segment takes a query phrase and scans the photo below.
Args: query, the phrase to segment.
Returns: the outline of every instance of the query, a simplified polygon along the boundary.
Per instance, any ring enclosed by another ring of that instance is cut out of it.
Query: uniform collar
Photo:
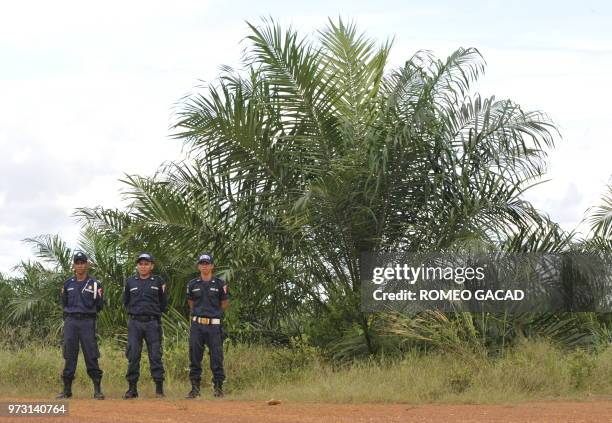
[[[206,281],[200,278],[198,278],[197,282],[209,283],[214,281],[215,279],[214,275],[213,277],[212,275],[211,279]]]
[[[139,274],[135,274],[134,277],[137,280],[154,280],[155,278],[156,277],[152,274],[147,278],[144,279],[140,278]]]
[[[211,282],[215,280],[216,278],[217,277],[213,274],[212,273],[210,280],[206,281],[201,278],[201,275],[197,278],[198,282]]]
[[[83,281],[78,281],[76,277],[77,276],[73,276],[70,280],[76,282],[87,282],[91,279],[88,273],[85,278],[85,279],[81,280]]]

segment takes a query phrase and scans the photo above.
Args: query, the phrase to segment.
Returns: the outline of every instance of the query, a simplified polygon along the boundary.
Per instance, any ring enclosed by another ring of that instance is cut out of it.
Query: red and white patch
[[[224,285],[223,288],[225,294],[227,294],[227,285]]]

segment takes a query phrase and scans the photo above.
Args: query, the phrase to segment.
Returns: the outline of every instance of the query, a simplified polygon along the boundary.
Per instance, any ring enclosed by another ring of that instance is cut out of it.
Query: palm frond
[[[591,214],[587,219],[591,226],[592,236],[605,238],[609,240],[612,239],[612,184],[607,185],[607,191],[602,195],[601,204],[588,210]]]
[[[71,251],[63,240],[57,235],[40,235],[40,236],[25,239],[24,241],[32,246],[37,257],[59,269],[60,269],[64,272],[69,272],[71,268]]]

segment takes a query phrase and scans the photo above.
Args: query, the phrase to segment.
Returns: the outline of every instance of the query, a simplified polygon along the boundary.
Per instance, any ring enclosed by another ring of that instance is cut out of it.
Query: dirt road
[[[270,406],[263,402],[200,399],[196,400],[167,400],[141,399],[129,401],[114,399],[99,401],[88,399],[71,399],[69,403],[69,415],[60,417],[0,417],[0,422],[31,423],[55,422],[59,423],[84,422],[92,423],[103,422],[165,423],[172,422],[222,423],[271,422],[275,423],[328,422],[357,423],[364,422],[410,422],[435,423],[468,422],[472,423],[497,422],[612,422],[612,399],[602,399],[585,402],[542,402],[513,405],[424,405],[392,404],[340,404],[286,403]],[[8,401],[26,401],[22,399],[12,399]]]

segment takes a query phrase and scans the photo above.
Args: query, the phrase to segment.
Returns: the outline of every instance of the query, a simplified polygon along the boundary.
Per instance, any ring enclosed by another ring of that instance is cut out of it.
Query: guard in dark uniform
[[[124,395],[124,399],[138,398],[137,384],[140,374],[140,362],[142,350],[142,340],[146,341],[150,367],[150,371],[156,386],[156,397],[164,397],[163,382],[165,373],[162,361],[162,331],[161,314],[167,310],[168,300],[165,284],[161,277],[151,274],[155,264],[153,257],[147,253],[141,253],[137,259],[137,273],[126,280],[124,288],[123,299],[129,317],[128,324],[128,340],[126,354],[128,361],[128,368],[126,376],[129,386],[128,390]]]
[[[96,314],[102,309],[104,304],[102,284],[88,275],[88,269],[89,265],[87,256],[82,252],[76,252],[73,257],[73,264],[75,275],[64,283],[61,293],[64,315],[63,344],[63,356],[65,360],[65,364],[62,376],[64,384],[64,390],[56,398],[70,398],[72,394],[72,382],[76,371],[79,348],[79,342],[82,349],[88,375],[92,379],[94,387],[94,399],[104,400],[100,385],[103,372],[98,365],[99,351],[96,336]]]
[[[223,397],[222,387],[225,377],[223,365],[222,324],[223,313],[229,306],[227,286],[223,280],[213,274],[214,269],[213,258],[211,254],[202,254],[198,259],[199,278],[190,281],[187,286],[187,300],[191,313],[191,320],[189,345],[190,370],[189,375],[192,388],[185,398],[194,398],[200,395],[200,386],[202,370],[201,364],[205,346],[209,348],[210,366],[213,377],[214,397]]]

